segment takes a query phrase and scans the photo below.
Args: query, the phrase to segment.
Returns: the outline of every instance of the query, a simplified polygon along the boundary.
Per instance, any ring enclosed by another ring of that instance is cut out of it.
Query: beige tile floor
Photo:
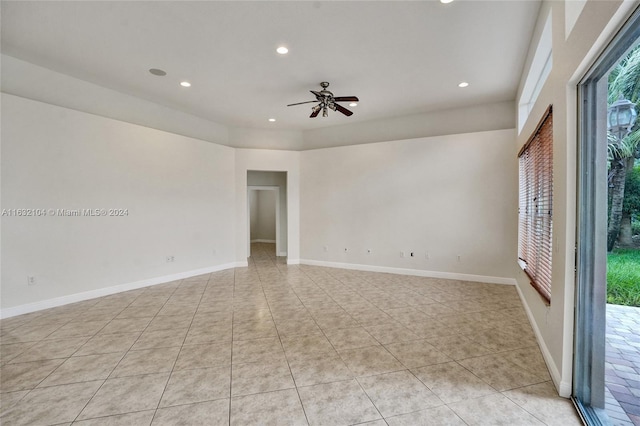
[[[580,425],[571,403],[557,395],[514,287],[304,266],[288,266],[274,257],[272,245],[255,245],[249,267],[210,274],[1,320],[0,371],[0,422],[4,425],[253,425],[499,425]]]

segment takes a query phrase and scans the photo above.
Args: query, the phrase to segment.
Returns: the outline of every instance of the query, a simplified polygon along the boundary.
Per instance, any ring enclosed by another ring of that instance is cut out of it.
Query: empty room
[[[607,138],[607,102],[600,95],[613,60],[628,51],[640,36],[640,3],[634,0],[218,1],[1,1],[0,249],[0,424],[15,425],[556,425],[603,424],[640,425],[640,413],[617,417],[606,404],[602,281],[602,253],[591,249],[607,229],[592,226],[589,176],[606,175],[606,161],[589,160]],[[606,179],[593,182],[593,195],[606,191]]]

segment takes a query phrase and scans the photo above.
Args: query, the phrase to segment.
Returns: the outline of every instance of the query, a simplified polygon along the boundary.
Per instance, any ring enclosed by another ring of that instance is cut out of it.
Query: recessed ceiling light
[[[277,120],[274,118],[269,118],[268,121],[270,122],[274,122]]]
[[[470,86],[468,82],[462,82],[458,84],[458,87],[463,88]]]
[[[351,107],[356,107],[358,104],[359,103],[353,102],[348,105]]]
[[[187,81],[184,81],[180,82],[180,84],[182,87],[191,87],[191,83]]]
[[[450,3],[454,0],[440,0],[441,3],[446,4]]]
[[[289,50],[288,49],[288,48],[284,46],[281,46],[276,49],[277,53],[281,54],[282,55],[287,54]]]
[[[152,68],[153,69],[149,69],[149,72],[154,75],[157,76],[166,76],[167,73],[164,70]]]

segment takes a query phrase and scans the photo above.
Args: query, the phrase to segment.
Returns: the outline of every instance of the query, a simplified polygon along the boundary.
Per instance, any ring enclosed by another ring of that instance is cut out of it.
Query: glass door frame
[[[576,284],[573,387],[572,398],[587,425],[604,425],[609,424],[605,411],[605,387],[604,383],[606,315],[606,274],[607,262],[606,251],[607,197],[607,126],[606,117],[607,107],[608,75],[610,71],[640,39],[640,7],[634,12],[578,85],[578,177],[576,268]]]

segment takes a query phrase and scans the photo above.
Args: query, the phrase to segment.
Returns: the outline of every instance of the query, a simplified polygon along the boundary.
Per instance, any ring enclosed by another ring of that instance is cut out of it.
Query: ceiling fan
[[[359,100],[357,96],[334,97],[332,92],[327,90],[329,83],[327,82],[321,82],[322,91],[317,91],[311,90],[310,92],[315,95],[316,100],[297,103],[286,105],[291,106],[309,103],[319,103],[312,107],[312,111],[310,118],[317,117],[321,110],[323,117],[327,117],[329,109],[340,112],[347,116],[351,116],[353,112],[336,103],[339,102],[358,102]]]

